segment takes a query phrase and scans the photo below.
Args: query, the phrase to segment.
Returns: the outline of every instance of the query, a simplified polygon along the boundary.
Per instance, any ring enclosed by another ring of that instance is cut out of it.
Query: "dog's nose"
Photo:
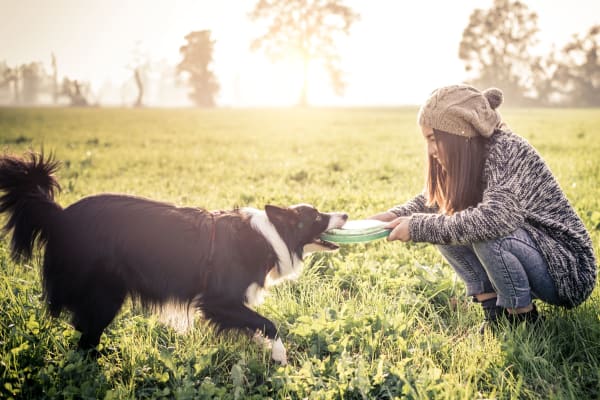
[[[345,221],[347,220],[349,216],[347,215],[349,214],[343,213],[341,216],[341,218]]]

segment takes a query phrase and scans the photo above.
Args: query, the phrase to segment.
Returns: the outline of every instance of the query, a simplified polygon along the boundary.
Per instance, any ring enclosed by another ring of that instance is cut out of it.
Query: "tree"
[[[24,104],[31,105],[36,104],[37,100],[42,88],[45,75],[43,65],[38,62],[31,62],[31,63],[20,65],[20,74],[22,82],[22,100]]]
[[[219,90],[219,85],[215,75],[210,69],[213,58],[213,51],[215,42],[211,38],[211,32],[207,30],[190,32],[185,38],[188,43],[180,48],[180,52],[183,58],[177,67],[177,74],[187,76],[187,84],[192,88],[189,93],[189,97],[198,107],[211,107],[215,106],[215,97]]]
[[[10,73],[10,68],[5,61],[0,61],[0,102],[3,103],[8,100],[12,96],[11,91],[10,82],[7,78]]]
[[[595,25],[590,28],[585,36],[574,35],[571,41],[563,48],[561,60],[558,66],[555,76],[563,92],[570,101],[570,105],[591,107],[600,106],[600,25]]]
[[[83,85],[76,80],[71,80],[66,77],[63,80],[62,90],[61,94],[66,96],[70,99],[71,106],[76,107],[84,107],[89,105],[87,98],[86,98],[89,93],[89,84],[83,84]]]
[[[59,95],[58,82],[58,74],[57,63],[56,58],[54,53],[51,54],[52,77],[52,92],[53,104],[57,104],[58,102]]]
[[[459,48],[459,57],[465,64],[466,71],[472,74],[472,83],[476,86],[483,87],[496,86],[502,88],[508,101],[520,105],[529,103],[527,97],[534,94],[532,82],[534,58],[531,54],[531,48],[537,44],[536,36],[539,30],[537,26],[537,14],[529,10],[525,4],[519,1],[509,0],[494,0],[492,7],[488,10],[477,9],[471,14],[469,23],[463,33]]]
[[[558,105],[564,100],[564,96],[562,95],[556,78],[559,62],[559,57],[556,50],[553,45],[551,52],[546,55],[534,57],[531,67],[532,69],[532,86],[537,105],[546,106]]]
[[[140,70],[142,69],[138,67],[134,71],[134,77],[138,91],[138,95],[134,104],[134,107],[138,108],[143,106],[143,102],[142,101],[144,93],[143,87],[144,87],[142,79]]]
[[[329,74],[332,87],[338,95],[342,94],[345,88],[340,65],[340,57],[335,46],[335,41],[340,34],[348,34],[353,23],[359,19],[359,15],[353,11],[350,7],[343,5],[341,0],[259,0],[254,9],[250,14],[251,20],[266,20],[268,25],[267,31],[261,36],[253,41],[251,48],[257,50],[263,48],[267,55],[275,62],[291,53],[300,55],[303,63],[303,83],[299,100],[299,105],[304,106],[308,105],[308,74],[310,63],[320,61]]]
[[[19,88],[20,74],[20,68],[17,67],[13,68],[10,67],[3,61],[1,71],[2,69],[2,76],[0,76],[0,88],[10,88],[12,85],[13,97],[13,104],[20,104],[20,92]]]
[[[137,41],[132,51],[132,58],[131,62],[128,66],[129,69],[133,71],[133,76],[138,92],[136,99],[133,105],[135,108],[143,107],[144,88],[147,81],[147,75],[150,68],[150,64],[149,57],[146,51],[143,49],[141,41]]]

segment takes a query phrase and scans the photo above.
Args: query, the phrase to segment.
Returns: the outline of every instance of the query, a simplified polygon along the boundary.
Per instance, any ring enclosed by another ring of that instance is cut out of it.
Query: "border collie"
[[[344,225],[348,215],[341,213],[322,213],[308,205],[298,205],[287,208],[267,205],[264,211],[250,208],[213,212],[198,208],[178,207],[170,204],[137,197],[114,194],[102,194],[84,198],[64,209],[54,201],[54,193],[61,189],[54,175],[59,163],[41,154],[31,153],[23,158],[6,155],[0,158],[0,213],[7,213],[5,232],[12,232],[11,255],[14,260],[30,259],[35,245],[45,249],[42,270],[44,297],[51,315],[57,317],[63,309],[71,312],[73,326],[82,333],[78,344],[81,349],[94,349],[99,343],[102,332],[112,322],[128,295],[145,306],[158,307],[171,303],[197,308],[220,331],[234,329],[255,333],[272,347],[272,359],[286,364],[286,352],[274,323],[250,308],[260,303],[265,289],[282,280],[299,276],[305,251],[335,250],[337,245],[319,240],[321,232]]]

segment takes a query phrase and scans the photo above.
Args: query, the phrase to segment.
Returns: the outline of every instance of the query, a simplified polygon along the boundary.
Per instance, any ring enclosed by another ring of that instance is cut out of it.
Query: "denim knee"
[[[532,292],[531,287],[524,263],[529,263],[528,259],[540,258],[539,254],[532,249],[529,236],[523,230],[518,230],[508,236],[487,241],[473,243],[473,249],[484,268],[497,293],[497,304],[502,307],[513,308],[524,307],[532,303]]]
[[[493,286],[488,277],[484,269],[470,245],[436,245],[436,247],[451,266],[464,283],[466,287],[466,294],[469,296],[485,293],[495,292]]]

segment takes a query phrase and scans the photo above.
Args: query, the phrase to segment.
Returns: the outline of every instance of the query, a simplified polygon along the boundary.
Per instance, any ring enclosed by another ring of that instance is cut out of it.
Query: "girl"
[[[428,167],[425,191],[406,203],[370,218],[389,222],[388,228],[393,228],[388,240],[393,240],[433,243],[465,283],[467,294],[482,305],[485,317],[481,332],[489,325],[497,325],[500,315],[512,322],[534,321],[539,317],[532,300],[536,298],[548,303],[569,308],[577,306],[589,296],[596,282],[596,264],[591,241],[584,225],[566,198],[551,172],[536,150],[524,139],[509,130],[496,110],[503,100],[503,93],[495,87],[482,92],[468,85],[456,85],[436,89],[420,110],[417,119],[427,145]]]

